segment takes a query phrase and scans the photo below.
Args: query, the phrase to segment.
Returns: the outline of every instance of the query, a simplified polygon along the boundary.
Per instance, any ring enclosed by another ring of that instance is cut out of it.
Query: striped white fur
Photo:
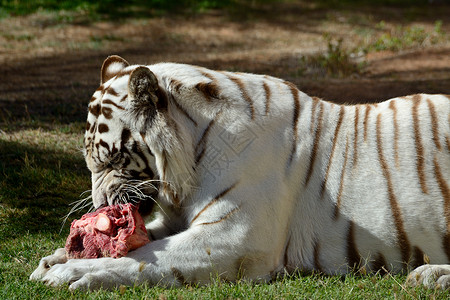
[[[402,271],[429,262],[435,265],[422,266],[408,279],[411,284],[439,285],[445,289],[450,283],[450,266],[444,264],[450,262],[450,99],[443,95],[417,95],[397,98],[373,105],[338,105],[307,96],[290,83],[268,76],[214,71],[190,65],[164,63],[148,66],[130,66],[121,57],[113,56],[105,61],[102,70],[102,84],[91,100],[85,139],[87,164],[93,175],[93,202],[96,207],[126,199],[118,190],[133,179],[158,181],[158,217],[147,226],[153,242],[119,259],[65,260],[65,254],[60,251],[44,259],[31,277],[55,286],[69,281],[71,288],[108,288],[139,283],[177,285],[187,283],[207,283],[215,277],[233,281],[243,276],[256,281],[267,281],[280,274],[298,270],[342,274],[352,271]],[[443,276],[432,280],[436,270]],[[156,192],[149,188],[145,193]]]

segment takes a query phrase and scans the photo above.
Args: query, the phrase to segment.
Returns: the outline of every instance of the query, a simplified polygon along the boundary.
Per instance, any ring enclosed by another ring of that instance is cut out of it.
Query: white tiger
[[[450,99],[443,95],[416,95],[397,98],[373,105],[338,105],[308,96],[288,82],[268,76],[214,71],[191,65],[164,63],[147,66],[131,65],[117,55],[105,59],[101,74],[101,85],[91,99],[85,137],[85,158],[92,175],[92,195],[95,208],[153,195],[159,207],[156,218],[146,226],[153,241],[122,258],[78,259],[67,260],[63,248],[43,259],[30,278],[54,286],[69,282],[71,289],[106,288],[144,283],[174,286],[190,283],[204,284],[217,277],[232,281],[243,277],[256,281],[268,281],[282,274],[297,271],[317,271],[329,274],[344,274],[355,270],[396,272],[429,262],[437,265],[425,265],[413,271],[408,280],[411,285],[422,284],[447,288],[450,284],[450,248],[450,121]],[[153,201],[143,200],[140,207],[147,207]]]

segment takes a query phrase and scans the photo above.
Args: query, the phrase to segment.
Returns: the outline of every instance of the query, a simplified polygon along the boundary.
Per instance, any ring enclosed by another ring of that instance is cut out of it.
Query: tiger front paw
[[[57,264],[50,268],[40,280],[47,285],[55,287],[68,284],[70,290],[93,290],[102,288],[107,289],[111,289],[116,288],[122,285],[132,285],[138,282],[137,278],[141,275],[139,269],[139,263],[132,259],[123,257],[118,259],[110,258],[84,259],[71,259],[63,264]]]
[[[450,265],[422,265],[411,272],[408,276],[406,282],[407,285],[414,287],[414,286],[423,285],[427,288],[434,289],[436,288],[441,289],[450,289]]]
[[[31,280],[35,280],[36,281],[42,279],[49,270],[55,265],[59,264],[63,264],[67,262],[67,258],[65,249],[64,248],[60,248],[55,251],[55,253],[49,256],[42,258],[38,266],[35,271],[31,274],[29,279]]]

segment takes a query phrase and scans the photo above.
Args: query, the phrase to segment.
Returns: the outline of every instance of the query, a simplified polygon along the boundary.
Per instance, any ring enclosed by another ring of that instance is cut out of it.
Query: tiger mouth
[[[155,200],[157,193],[153,193],[155,194],[150,198],[144,200],[140,200],[138,203],[138,211],[140,215],[144,218],[150,215],[155,207]]]
[[[141,216],[145,217],[149,216],[152,212],[155,206],[155,200],[158,194],[157,191],[146,193],[139,192],[139,193],[131,191],[124,192],[122,191],[118,193],[114,193],[114,196],[111,196],[112,200],[108,200],[98,208],[101,208],[109,205],[122,204],[130,203],[138,207],[138,211]]]

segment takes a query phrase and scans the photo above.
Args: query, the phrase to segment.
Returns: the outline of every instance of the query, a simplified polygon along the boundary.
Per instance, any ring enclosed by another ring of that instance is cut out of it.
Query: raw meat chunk
[[[138,248],[150,242],[146,231],[144,222],[138,211],[137,207],[129,203],[122,205],[113,205],[102,208],[92,213],[88,213],[82,216],[81,220],[74,220],[71,225],[70,233],[67,239],[65,247],[68,258],[88,258],[111,257],[116,258],[124,256],[130,251]]]

